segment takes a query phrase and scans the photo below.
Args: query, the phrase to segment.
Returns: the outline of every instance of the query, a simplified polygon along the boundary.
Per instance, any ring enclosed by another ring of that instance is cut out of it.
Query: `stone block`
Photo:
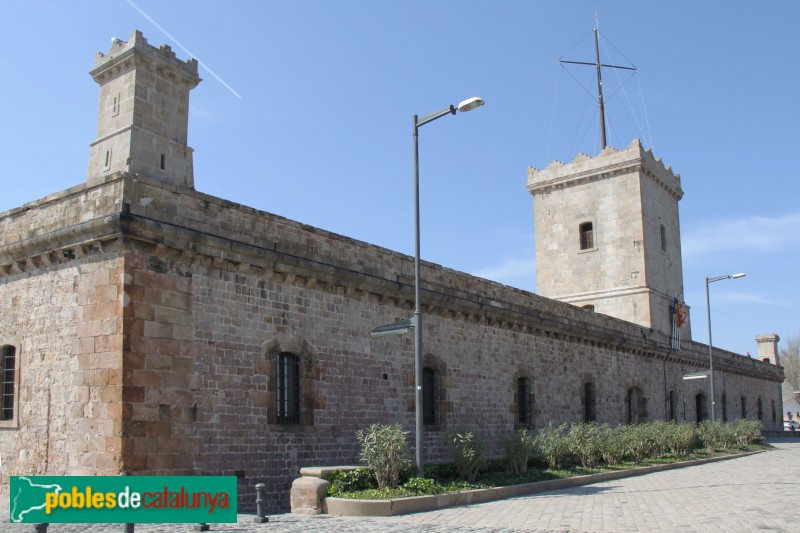
[[[303,476],[294,480],[292,484],[290,496],[291,512],[295,514],[312,515],[322,514],[323,510],[323,503],[328,488],[331,484],[329,481],[316,477]]]

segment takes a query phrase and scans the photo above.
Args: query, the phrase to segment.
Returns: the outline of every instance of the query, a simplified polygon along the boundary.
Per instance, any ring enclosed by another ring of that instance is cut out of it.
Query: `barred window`
[[[517,402],[517,417],[519,426],[529,426],[532,420],[531,403],[530,380],[525,377],[519,377],[517,380],[517,392],[516,396]]]
[[[595,402],[595,392],[593,383],[588,382],[584,384],[583,409],[584,413],[583,418],[584,422],[592,422],[596,421]]]
[[[276,354],[277,400],[277,422],[288,424],[300,424],[300,383],[299,358],[295,355],[290,353],[283,352]]]
[[[579,225],[580,243],[580,250],[584,250],[591,249],[595,247],[594,243],[593,226],[592,222],[584,222]]]
[[[0,356],[2,368],[1,384],[2,388],[2,392],[0,396],[0,420],[7,421],[14,419],[15,381],[16,359],[16,349],[12,346],[3,346],[0,350]]]
[[[671,421],[676,421],[677,417],[676,412],[676,405],[677,403],[676,398],[675,391],[669,391],[669,408],[668,419]]]
[[[728,421],[727,408],[727,398],[726,394],[722,394],[722,419],[723,423]]]
[[[436,395],[437,378],[435,369],[428,367],[424,367],[422,378],[423,412],[423,423],[426,425],[435,425],[438,419]]]

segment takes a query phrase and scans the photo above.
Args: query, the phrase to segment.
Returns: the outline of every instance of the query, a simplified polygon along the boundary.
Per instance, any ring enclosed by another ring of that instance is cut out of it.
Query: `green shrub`
[[[762,442],[763,438],[761,431],[761,424],[758,420],[742,419],[733,425],[734,434],[738,445],[745,446]]]
[[[670,423],[666,435],[666,443],[670,453],[677,457],[682,457],[687,455],[695,448],[697,441],[697,434],[693,425],[689,423]]]
[[[723,451],[735,448],[737,444],[737,438],[735,430],[732,425],[719,422],[704,421],[698,427],[698,432],[699,438],[703,446],[710,452],[717,450]]]
[[[507,469],[512,474],[525,473],[527,470],[528,461],[531,454],[536,448],[537,444],[537,438],[526,429],[522,428],[515,433],[509,436],[504,439],[504,447],[506,455]]]
[[[595,422],[589,423],[577,423],[571,425],[566,436],[569,452],[579,460],[584,467],[593,468],[599,464],[603,455],[603,433],[600,428]]]
[[[475,480],[481,469],[485,466],[487,459],[486,460],[487,447],[473,431],[466,430],[452,432],[447,435],[447,440],[454,457],[454,463],[460,478],[465,481],[471,482]]]
[[[406,435],[399,424],[373,424],[367,428],[358,431],[357,436],[362,445],[361,458],[367,464],[374,474],[379,488],[397,487],[399,483],[401,472],[411,467],[412,462],[409,456]]]
[[[634,424],[624,427],[624,432],[625,440],[629,455],[634,462],[640,463],[647,457],[651,457],[657,453],[661,436],[657,434],[653,426],[649,424]]]
[[[411,495],[423,495],[438,494],[444,492],[444,488],[435,479],[412,477],[402,485],[402,488]]]
[[[610,466],[614,466],[618,465],[625,460],[628,454],[628,447],[625,433],[623,428],[616,427],[612,427],[607,424],[602,424],[599,428],[601,434],[602,442],[601,453],[603,461]]]
[[[337,497],[343,493],[374,489],[378,487],[375,477],[372,471],[364,467],[351,471],[338,470],[329,475],[325,478],[332,483],[327,492],[328,496]]]
[[[569,443],[566,437],[567,424],[556,426],[549,422],[543,429],[539,431],[537,438],[538,450],[547,465],[550,469],[557,469],[566,463],[569,456]]]

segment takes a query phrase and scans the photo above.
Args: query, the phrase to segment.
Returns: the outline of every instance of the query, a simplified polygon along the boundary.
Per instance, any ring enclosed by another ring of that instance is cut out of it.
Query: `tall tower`
[[[671,311],[675,298],[683,302],[683,286],[678,202],[683,196],[679,177],[635,139],[627,148],[620,150],[608,147],[593,159],[581,154],[568,164],[555,161],[543,170],[528,168],[527,190],[533,195],[537,269],[537,293],[671,334],[673,318]],[[689,320],[679,329],[683,338],[691,339]]]
[[[780,338],[776,332],[771,334],[756,335],[755,339],[758,345],[759,352],[758,357],[759,360],[780,366],[780,362],[778,345]]]
[[[90,184],[104,181],[106,175],[117,172],[126,172],[142,175],[188,188],[194,188],[193,165],[193,150],[187,144],[189,93],[200,81],[197,60],[180,61],[168,45],[157,48],[150,46],[140,31],[134,31],[128,41],[114,40],[108,55],[97,53],[91,75],[100,86],[98,122],[98,137],[91,145],[87,180]]]

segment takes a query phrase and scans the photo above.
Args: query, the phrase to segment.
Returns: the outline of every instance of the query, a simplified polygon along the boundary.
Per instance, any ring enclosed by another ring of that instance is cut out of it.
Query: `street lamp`
[[[412,321],[415,338],[415,371],[416,443],[416,459],[417,477],[424,478],[423,440],[423,402],[422,379],[423,368],[422,355],[422,307],[420,295],[420,220],[419,197],[419,170],[418,133],[419,127],[449,114],[455,115],[457,111],[466,112],[484,105],[484,100],[478,97],[472,97],[461,102],[456,106],[451,105],[447,108],[421,117],[413,115],[414,163],[415,231],[415,309]]]
[[[737,279],[745,277],[746,273],[737,273],[737,274],[712,277],[706,277],[706,295],[707,305],[708,327],[709,366],[711,414],[711,421],[715,422],[715,405],[714,386],[713,363],[712,334],[711,336],[711,317],[710,304],[709,287],[710,283],[722,280],[733,279]]]

